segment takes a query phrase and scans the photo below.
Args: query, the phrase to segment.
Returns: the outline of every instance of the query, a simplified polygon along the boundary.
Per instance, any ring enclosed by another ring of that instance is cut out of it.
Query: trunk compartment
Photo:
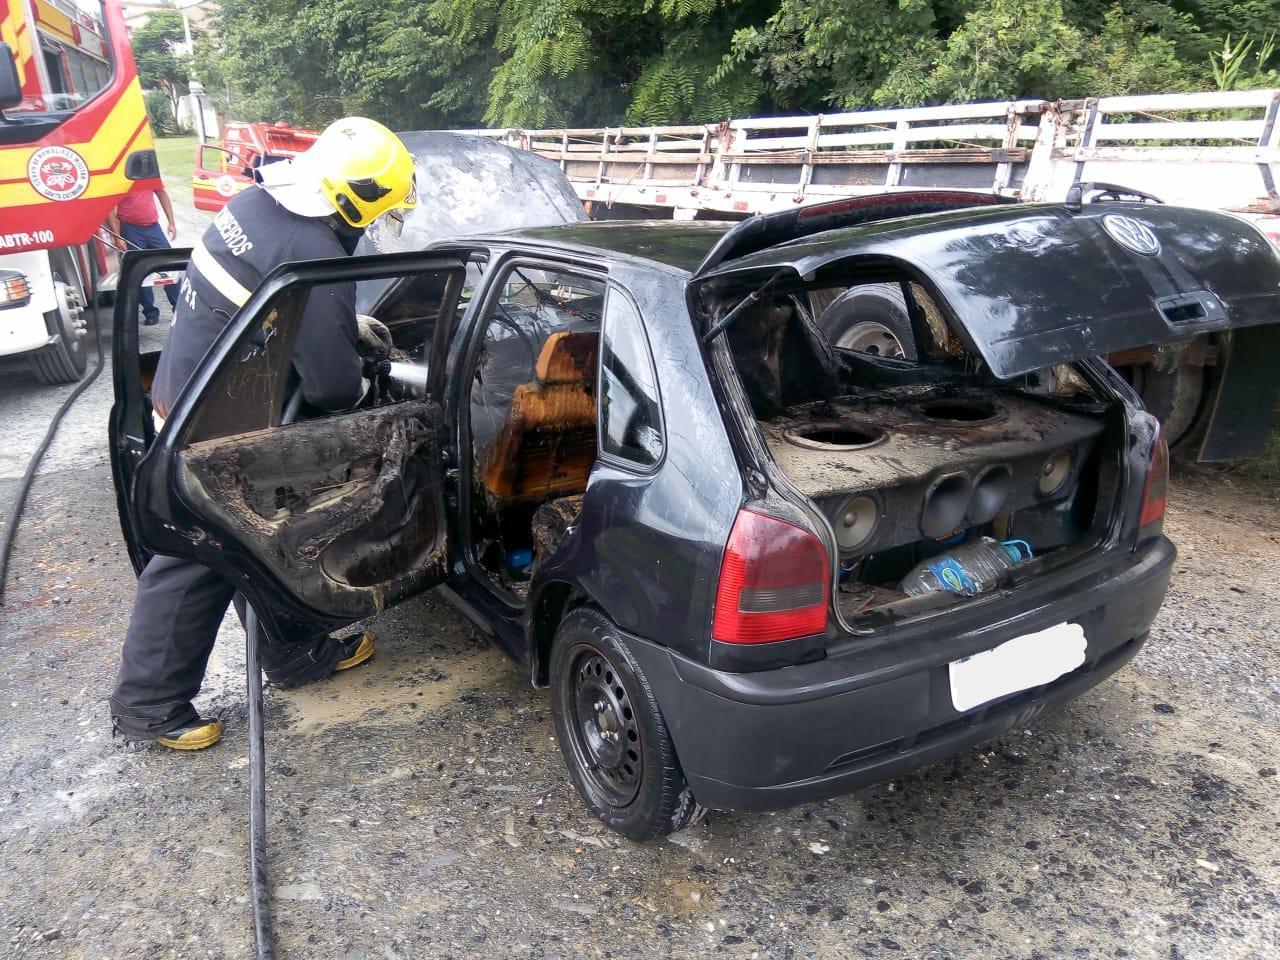
[[[1083,540],[1095,522],[1106,423],[1097,410],[1082,412],[1060,401],[994,385],[946,383],[899,387],[798,406],[759,424],[773,461],[797,491],[809,499],[827,521],[839,555],[836,603],[846,623],[872,608],[906,600],[900,581],[918,564],[983,536],[1000,541],[1025,541],[1035,558]],[[940,597],[912,603],[933,608]]]
[[[823,317],[833,302],[830,289],[784,289],[741,311],[725,334],[734,366],[754,414],[763,451],[777,470],[775,486],[823,529],[832,561],[833,605],[843,627],[856,632],[943,609],[1049,571],[1097,548],[1114,528],[1125,498],[1128,408],[1102,378],[1084,366],[1061,365],[1012,378],[999,378],[983,368],[923,286],[899,275],[905,314],[893,322],[901,338],[910,335],[909,358],[830,348]]]

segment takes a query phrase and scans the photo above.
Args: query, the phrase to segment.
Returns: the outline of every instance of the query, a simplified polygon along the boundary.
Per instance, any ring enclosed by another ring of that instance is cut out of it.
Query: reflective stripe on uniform
[[[251,292],[241,284],[214,258],[202,241],[193,250],[190,263],[216,291],[237,307],[242,307],[251,296]]]

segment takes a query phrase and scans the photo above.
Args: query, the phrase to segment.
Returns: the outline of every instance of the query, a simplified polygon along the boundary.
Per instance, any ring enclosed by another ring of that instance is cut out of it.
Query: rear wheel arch
[[[531,605],[530,627],[532,660],[531,677],[535,686],[546,686],[549,682],[549,666],[552,647],[556,631],[564,617],[574,609],[591,601],[580,588],[566,581],[551,581],[541,587]]]

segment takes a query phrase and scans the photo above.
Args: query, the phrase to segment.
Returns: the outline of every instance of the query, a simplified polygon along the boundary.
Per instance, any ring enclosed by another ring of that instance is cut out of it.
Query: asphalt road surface
[[[1176,475],[1167,530],[1182,547],[1171,595],[1146,649],[1133,665],[1072,705],[990,745],[859,795],[766,815],[721,814],[666,841],[640,846],[621,840],[589,817],[569,782],[552,736],[548,705],[465,621],[434,595],[406,604],[371,623],[379,651],[371,664],[311,689],[267,692],[271,850],[282,958],[290,958],[813,957],[1265,958],[1280,955],[1280,653],[1277,649],[1280,505],[1198,476]],[[45,463],[20,531],[0,639],[0,957],[237,958],[249,956],[246,815],[247,773],[242,635],[233,619],[225,624],[199,708],[222,716],[228,732],[222,744],[202,754],[128,753],[112,744],[106,703],[135,587],[116,518],[104,438],[112,381],[105,374],[75,409]],[[0,513],[6,514],[26,458],[66,388],[41,387],[13,362],[0,365]]]

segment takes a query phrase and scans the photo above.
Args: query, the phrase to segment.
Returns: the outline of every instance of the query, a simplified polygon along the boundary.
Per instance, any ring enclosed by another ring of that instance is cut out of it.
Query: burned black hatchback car
[[[420,251],[287,266],[267,280],[227,328],[155,436],[145,390],[151,357],[139,349],[129,289],[151,270],[182,265],[176,253],[130,258],[118,313],[113,453],[121,508],[135,561],[151,550],[198,558],[238,582],[270,629],[301,623],[332,630],[437,586],[539,686],[549,685],[557,736],[575,784],[592,811],[620,833],[642,840],[680,829],[706,808],[765,809],[826,797],[892,777],[990,738],[1090,689],[1138,654],[1165,594],[1175,550],[1161,532],[1168,462],[1157,424],[1101,354],[1231,328],[1235,342],[1206,443],[1242,454],[1266,432],[1255,398],[1275,393],[1262,358],[1276,357],[1280,258],[1255,228],[1228,215],[1142,203],[1014,204],[972,194],[906,192],[823,204],[731,225],[660,222],[581,223],[437,242]],[[295,402],[291,355],[302,300],[314,287],[347,278],[373,282],[370,311],[392,329],[399,359],[359,410],[321,415]],[[910,359],[833,348],[823,333],[823,314],[853,288],[896,284],[910,317]]]

